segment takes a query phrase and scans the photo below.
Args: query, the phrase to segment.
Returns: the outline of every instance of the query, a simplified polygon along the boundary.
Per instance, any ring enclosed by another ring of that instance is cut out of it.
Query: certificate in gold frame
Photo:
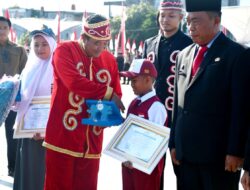
[[[168,149],[168,145],[170,133],[170,129],[166,127],[156,124],[145,119],[134,115],[130,114],[121,127],[116,133],[104,150],[104,154],[108,155],[123,162],[128,161],[132,162],[134,168],[135,168],[150,175],[154,169]]]
[[[43,137],[45,136],[45,132],[47,121],[48,119],[50,106],[51,96],[37,96],[32,99],[31,105],[30,103],[28,110],[16,127],[15,129],[13,138],[31,138],[33,137],[35,133],[40,133],[42,138]]]

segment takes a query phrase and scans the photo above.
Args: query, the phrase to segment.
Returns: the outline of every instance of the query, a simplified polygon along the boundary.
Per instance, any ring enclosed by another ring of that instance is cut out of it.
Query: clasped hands
[[[233,172],[237,172],[239,169],[240,171],[243,165],[244,159],[239,157],[230,155],[226,155],[225,162],[225,171]],[[180,165],[180,161],[176,159],[176,151],[173,147],[173,149],[171,149],[171,156],[172,160],[175,165]]]

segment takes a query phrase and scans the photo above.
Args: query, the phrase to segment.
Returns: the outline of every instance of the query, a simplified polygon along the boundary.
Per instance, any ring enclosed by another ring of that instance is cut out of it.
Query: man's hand
[[[171,154],[172,162],[176,165],[180,165],[180,161],[176,159],[176,150],[174,147],[173,150],[172,148],[170,152]]]
[[[241,179],[241,183],[242,185],[244,190],[250,190],[250,179],[249,172],[248,171],[244,171],[243,175]]]
[[[125,109],[125,108],[121,100],[117,94],[115,93],[113,93],[113,95],[111,99],[113,101],[114,101],[117,106],[122,112],[123,114]]]
[[[225,164],[225,170],[231,172],[236,172],[236,171],[241,169],[243,165],[244,159],[242,158],[230,155],[226,155]]]

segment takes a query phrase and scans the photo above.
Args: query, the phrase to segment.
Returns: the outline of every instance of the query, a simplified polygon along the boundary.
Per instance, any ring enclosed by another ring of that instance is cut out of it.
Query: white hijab
[[[51,63],[52,61],[53,53],[56,48],[56,43],[55,39],[49,36],[45,35],[41,33],[39,33],[32,37],[31,44],[31,48],[30,53],[28,57],[28,60],[24,69],[21,74],[21,101],[18,106],[17,119],[16,117],[15,128],[18,123],[19,123],[26,112],[34,96],[47,96],[51,95],[51,86],[53,78],[53,68]],[[45,38],[45,39],[48,43],[50,48],[50,55],[48,59],[46,60],[41,59],[36,56],[34,49],[34,37],[36,36],[39,35]]]

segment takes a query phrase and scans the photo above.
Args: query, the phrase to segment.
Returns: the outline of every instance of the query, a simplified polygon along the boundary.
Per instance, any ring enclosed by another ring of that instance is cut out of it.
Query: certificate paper
[[[131,125],[131,126],[127,131],[121,140],[117,145],[116,148],[126,153],[134,156],[144,161],[148,162],[153,155],[158,146],[160,146],[160,145],[164,139],[164,137],[160,135],[147,130],[136,125]]]
[[[49,104],[31,104],[24,118],[24,125],[22,130],[33,130],[46,128],[47,123],[49,114],[50,106]]]
[[[140,170],[145,173],[150,174],[166,152],[167,151],[170,132],[170,129],[166,127],[153,123],[147,120],[134,115],[130,114],[121,127],[114,136],[109,143],[105,149],[104,153],[110,156],[123,162],[128,161],[132,162],[134,168]]]
[[[31,138],[33,137],[35,133],[40,133],[41,137],[44,137],[50,110],[50,103],[51,97],[49,96],[40,96],[38,97],[34,97],[26,113],[19,124],[18,125],[14,132],[14,138]]]

